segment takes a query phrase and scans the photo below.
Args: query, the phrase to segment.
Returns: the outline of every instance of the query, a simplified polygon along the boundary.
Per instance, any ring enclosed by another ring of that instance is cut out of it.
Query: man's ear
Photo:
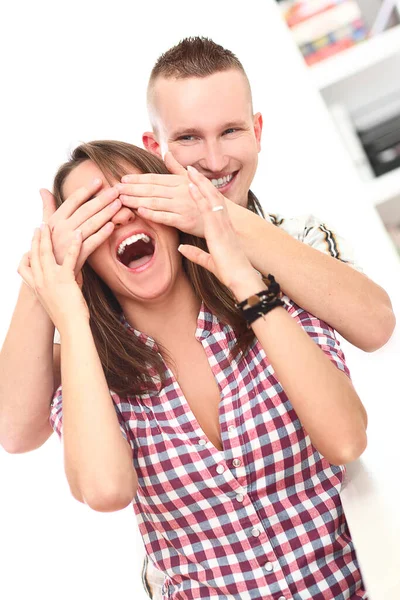
[[[261,138],[263,125],[263,121],[261,113],[256,113],[253,118],[253,122],[254,130],[258,148],[258,152],[260,152],[261,148]]]
[[[145,148],[145,149],[154,154],[161,157],[162,158],[161,150],[160,145],[155,136],[154,132],[145,132],[142,137],[142,141]]]

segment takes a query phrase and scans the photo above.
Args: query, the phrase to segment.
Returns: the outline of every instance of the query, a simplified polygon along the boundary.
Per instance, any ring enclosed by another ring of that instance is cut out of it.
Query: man
[[[230,217],[255,268],[264,273],[276,273],[287,295],[309,311],[328,323],[353,344],[367,351],[378,349],[390,336],[394,326],[393,314],[386,294],[363,275],[348,266],[352,261],[344,241],[311,216],[287,220],[271,215],[262,220],[260,206],[250,188],[256,169],[261,140],[262,118],[260,113],[253,114],[250,86],[242,65],[231,52],[204,38],[185,39],[159,58],[152,71],[148,87],[148,109],[153,131],[143,134],[143,143],[148,150],[162,156],[175,176],[151,175],[134,175],[125,177],[120,187],[122,204],[137,210],[143,217],[174,226],[186,232],[202,235],[201,225],[187,189],[187,176],[184,167],[193,165],[216,186],[228,200]],[[161,598],[162,574],[147,560],[143,569],[143,583],[151,598]],[[378,302],[380,316],[371,308]]]
[[[250,86],[241,64],[231,52],[204,38],[188,38],[159,58],[152,71],[148,88],[148,111],[154,131],[143,134],[143,143],[148,150],[163,156],[174,176],[133,176],[124,178],[125,184],[120,186],[122,200],[125,205],[138,210],[143,217],[174,226],[189,233],[202,234],[197,212],[187,190],[187,176],[183,166],[192,165],[213,182],[229,201],[230,217],[255,268],[264,273],[275,272],[286,294],[305,309],[328,323],[351,343],[366,351],[376,350],[388,340],[394,328],[394,317],[387,294],[362,274],[349,267],[352,263],[346,243],[313,217],[286,220],[272,215],[263,219],[253,213],[260,213],[260,206],[250,188],[256,169],[261,142],[262,118],[260,113],[253,114]]]
[[[184,167],[192,165],[209,178],[226,197],[231,220],[254,267],[263,274],[274,273],[285,293],[306,310],[327,322],[351,342],[366,351],[371,351],[383,345],[392,334],[394,318],[388,296],[382,289],[349,265],[352,261],[342,240],[311,217],[288,221],[272,216],[260,217],[260,204],[249,189],[256,170],[262,130],[262,119],[259,113],[253,114],[250,87],[242,66],[232,53],[206,39],[196,38],[183,41],[160,58],[153,69],[148,90],[148,103],[153,132],[144,133],[143,142],[148,150],[164,156],[172,175],[160,176],[130,175],[118,186],[87,202],[96,193],[96,186],[76,196],[55,212],[51,193],[43,192],[44,218],[50,225],[62,259],[62,248],[67,247],[75,228],[87,229],[81,263],[107,237],[103,227],[108,221],[118,219],[118,210],[134,209],[145,218],[165,223],[202,236],[202,222],[188,192],[188,181]],[[9,452],[29,451],[43,444],[52,431],[48,423],[49,401],[60,382],[59,349],[55,345],[52,369],[52,325],[36,298],[23,286],[1,356],[0,398],[1,420],[0,441]],[[149,572],[150,583],[159,595],[162,574],[154,570]],[[111,202],[119,195],[125,207],[111,209]],[[25,379],[10,376],[25,371]],[[24,327],[28,316],[31,328]]]

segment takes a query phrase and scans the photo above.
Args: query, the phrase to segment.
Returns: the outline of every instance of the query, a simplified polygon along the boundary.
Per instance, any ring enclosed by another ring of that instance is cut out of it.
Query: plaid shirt
[[[162,600],[182,600],[191,598],[257,600],[340,600],[367,598],[339,496],[345,468],[329,464],[312,445],[260,344],[256,340],[245,356],[233,361],[230,355],[235,335],[230,327],[221,323],[203,305],[198,318],[196,337],[203,347],[220,390],[220,422],[223,451],[219,451],[208,441],[183,395],[173,374],[166,365],[166,382],[153,393],[138,397],[121,398],[111,392],[123,435],[131,444],[139,485],[133,504],[147,553],[154,564],[166,575],[162,591]],[[332,329],[288,300],[288,312],[339,369],[348,374],[343,355]],[[62,390],[60,386],[53,400],[51,411],[52,426],[62,435]],[[157,351],[156,343],[124,322],[126,327]]]

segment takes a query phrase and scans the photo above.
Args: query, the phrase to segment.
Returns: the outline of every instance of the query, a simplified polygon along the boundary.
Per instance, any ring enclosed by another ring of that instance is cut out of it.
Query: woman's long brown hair
[[[109,388],[121,396],[138,395],[151,392],[154,388],[153,378],[156,374],[160,380],[164,379],[164,364],[160,355],[142,342],[121,322],[122,308],[111,290],[100,278],[87,262],[82,268],[83,282],[82,291],[89,309],[91,330]],[[168,174],[169,172],[160,158],[146,151],[128,143],[115,141],[95,141],[79,145],[72,153],[70,159],[59,168],[54,180],[54,193],[58,207],[64,202],[63,187],[66,178],[78,165],[87,160],[93,161],[111,184],[136,168],[142,173]],[[248,328],[235,304],[232,294],[215,276],[201,267],[183,257],[183,267],[196,295],[221,322],[232,326],[236,337],[232,350],[232,358],[247,349],[254,339],[253,331]],[[195,245],[207,251],[206,240],[181,232],[180,239],[181,243]],[[257,202],[249,202],[251,210],[259,213]]]

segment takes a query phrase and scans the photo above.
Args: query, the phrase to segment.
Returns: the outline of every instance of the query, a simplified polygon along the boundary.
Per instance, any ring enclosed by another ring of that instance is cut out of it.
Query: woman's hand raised
[[[241,300],[247,289],[253,288],[261,283],[259,274],[255,271],[240,244],[238,237],[233,228],[227,210],[224,197],[207,178],[202,175],[193,167],[187,167],[191,183],[189,185],[190,192],[202,215],[204,222],[204,233],[209,252],[209,254],[196,247],[188,245],[180,245],[179,250],[185,257],[210,271],[226,286],[234,293],[237,299]]]
[[[35,229],[30,253],[26,254],[20,264],[18,271],[26,284],[33,289],[55,326],[60,331],[66,323],[76,315],[83,315],[89,319],[89,310],[76,279],[75,272],[76,264],[82,247],[82,235],[80,231],[76,231],[72,242],[66,252],[62,265],[57,264],[54,254],[50,231],[48,225],[43,224],[41,229]]]
[[[98,191],[102,180],[98,179],[86,187],[82,187],[76,190],[56,210],[56,200],[49,190],[41,189],[40,193],[43,204],[43,221],[49,225],[52,238],[54,255],[58,264],[61,265],[74,237],[74,233],[78,228],[82,233],[82,247],[75,268],[77,275],[87,259],[113,232],[114,226],[111,220],[120,209],[122,204],[118,197],[119,191],[114,187]]]

